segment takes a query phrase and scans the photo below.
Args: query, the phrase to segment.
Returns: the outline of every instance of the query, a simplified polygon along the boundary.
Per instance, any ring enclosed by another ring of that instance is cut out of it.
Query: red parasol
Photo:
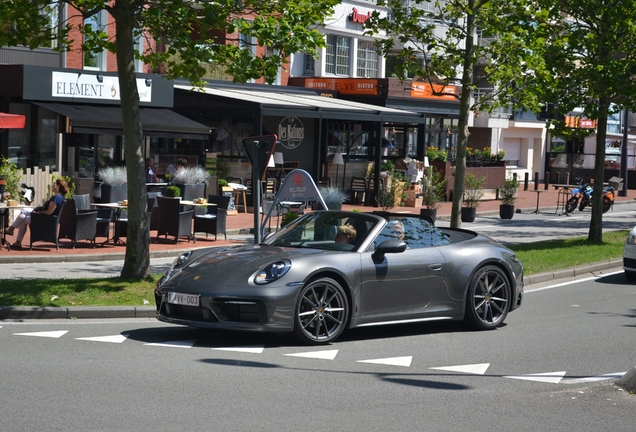
[[[0,130],[4,129],[15,128],[24,128],[26,121],[26,117],[23,115],[4,113],[0,112]]]

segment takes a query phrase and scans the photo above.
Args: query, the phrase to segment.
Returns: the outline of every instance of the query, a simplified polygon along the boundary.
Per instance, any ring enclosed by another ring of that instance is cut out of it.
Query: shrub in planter
[[[328,210],[342,210],[342,203],[348,198],[347,194],[343,191],[336,187],[320,187],[319,191],[326,205]],[[318,203],[315,209],[318,210],[323,210],[321,205]]]
[[[426,176],[422,179],[423,187],[423,204],[427,209],[434,210],[438,208],[445,195],[445,187],[448,180],[447,178],[442,178],[441,173],[432,166],[426,167]]]
[[[505,179],[502,185],[499,189],[499,199],[501,203],[500,208],[500,217],[503,219],[512,219],[514,212],[515,207],[514,206],[517,198],[517,194],[519,183],[516,177],[513,177]]]
[[[167,197],[181,197],[181,189],[177,186],[171,185],[166,188],[166,192],[165,192]]]
[[[97,175],[102,182],[100,194],[100,198],[101,202],[117,202],[129,199],[128,198],[127,173],[125,167],[105,167],[98,170]]]
[[[476,215],[476,209],[479,204],[479,200],[482,198],[484,193],[483,188],[486,178],[484,177],[478,177],[472,173],[465,176],[464,183],[464,190],[463,201],[464,207],[461,208],[461,222],[474,222]]]

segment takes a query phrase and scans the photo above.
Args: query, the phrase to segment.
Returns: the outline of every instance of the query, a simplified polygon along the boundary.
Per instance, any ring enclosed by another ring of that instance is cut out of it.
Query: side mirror
[[[391,239],[392,240],[386,240],[379,245],[373,254],[372,257],[375,262],[382,261],[385,254],[390,253],[401,253],[405,251],[407,246],[403,241]]]

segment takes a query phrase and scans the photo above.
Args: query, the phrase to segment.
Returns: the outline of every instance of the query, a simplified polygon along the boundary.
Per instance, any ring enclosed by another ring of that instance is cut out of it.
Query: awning
[[[37,101],[36,105],[54,112],[70,119],[70,124],[73,133],[102,134],[123,135],[123,129],[121,108],[117,106],[99,106],[78,104],[43,103]],[[168,138],[178,138],[207,140],[212,129],[167,109],[140,107],[139,109],[142,127],[144,136]]]
[[[262,111],[264,115],[274,115],[287,116],[292,115],[297,117],[368,121],[381,121],[407,123],[425,123],[425,118],[419,113],[380,106],[320,96],[313,91],[296,88],[285,90],[275,88],[269,89],[227,85],[210,85],[202,89],[198,89],[186,84],[182,85],[177,84],[173,87],[177,90],[198,92],[218,98],[231,99],[238,103],[258,105]]]
[[[26,117],[23,115],[4,113],[0,112],[0,129],[20,128],[24,128],[26,123]]]

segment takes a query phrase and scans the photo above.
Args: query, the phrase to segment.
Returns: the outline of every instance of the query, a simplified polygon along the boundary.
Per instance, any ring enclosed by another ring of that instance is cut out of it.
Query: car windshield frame
[[[335,251],[357,251],[366,241],[368,236],[375,231],[376,227],[382,223],[382,219],[373,216],[366,213],[341,211],[320,211],[309,213],[291,223],[282,230],[277,232],[265,239],[264,244],[272,246],[299,248],[308,248]],[[339,233],[342,234],[336,239]],[[345,238],[346,234],[350,235]]]

